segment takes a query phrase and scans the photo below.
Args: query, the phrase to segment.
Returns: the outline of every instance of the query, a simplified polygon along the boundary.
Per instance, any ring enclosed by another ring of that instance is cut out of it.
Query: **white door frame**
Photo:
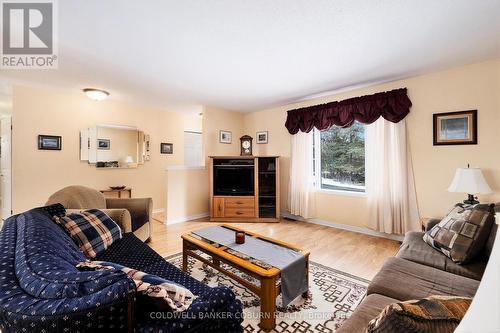
[[[1,202],[0,209],[1,219],[5,220],[12,215],[12,142],[12,117],[8,116],[0,119],[0,146],[1,150],[0,163],[0,198]]]

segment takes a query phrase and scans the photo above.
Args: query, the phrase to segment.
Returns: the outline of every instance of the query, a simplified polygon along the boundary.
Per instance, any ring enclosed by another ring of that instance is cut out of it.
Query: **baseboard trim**
[[[202,213],[196,214],[168,220],[168,219],[165,221],[163,222],[168,225],[176,224],[189,221],[207,217],[209,216],[209,212],[204,212]]]
[[[154,214],[163,213],[165,212],[165,209],[163,208],[156,208],[158,209],[153,209],[152,213]]]
[[[281,216],[285,218],[298,221],[330,227],[334,228],[363,234],[371,236],[383,238],[392,240],[401,241],[404,239],[404,235],[389,234],[375,231],[368,228],[337,223],[319,219],[306,219],[300,216],[294,215],[287,212],[281,212]]]

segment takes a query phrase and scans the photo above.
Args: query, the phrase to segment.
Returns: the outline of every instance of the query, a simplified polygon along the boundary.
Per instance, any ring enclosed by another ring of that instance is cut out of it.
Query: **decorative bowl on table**
[[[110,186],[110,189],[115,190],[122,190],[126,188],[126,186],[122,185],[124,186]]]

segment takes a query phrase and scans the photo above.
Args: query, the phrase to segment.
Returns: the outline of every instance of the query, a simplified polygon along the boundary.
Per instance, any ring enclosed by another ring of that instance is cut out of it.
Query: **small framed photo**
[[[467,110],[469,111],[464,111],[433,114],[433,145],[454,145],[477,144],[477,110]]]
[[[171,143],[161,143],[160,152],[162,154],[173,154],[173,144]]]
[[[256,132],[256,143],[259,144],[267,144],[268,142],[268,131],[259,131],[261,132]]]
[[[222,143],[227,144],[231,144],[232,142],[232,132],[228,131],[220,130],[219,133],[219,142]]]
[[[38,149],[41,150],[62,150],[62,137],[60,136],[44,135],[38,135]]]
[[[110,150],[110,139],[98,139],[97,142],[97,149],[100,150]]]

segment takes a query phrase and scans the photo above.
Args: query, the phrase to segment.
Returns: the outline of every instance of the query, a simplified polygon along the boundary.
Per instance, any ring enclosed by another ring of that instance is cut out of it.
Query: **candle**
[[[245,242],[245,233],[240,231],[237,231],[235,234],[235,242],[238,244],[244,244]]]

